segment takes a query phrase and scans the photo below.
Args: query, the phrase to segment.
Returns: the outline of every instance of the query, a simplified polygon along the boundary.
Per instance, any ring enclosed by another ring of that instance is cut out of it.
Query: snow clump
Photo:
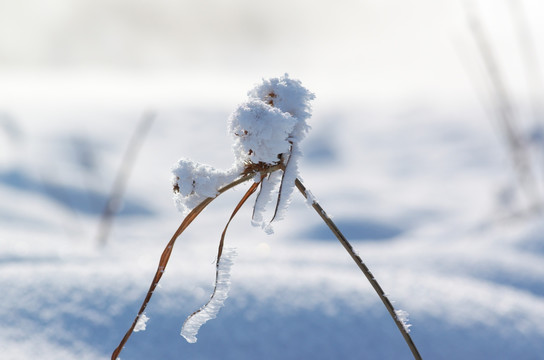
[[[310,101],[316,96],[302,86],[301,82],[291,78],[286,74],[280,78],[264,79],[249,92],[247,101],[239,105],[228,119],[228,130],[234,140],[233,146],[235,161],[230,170],[223,171],[185,159],[179,160],[172,170],[173,174],[174,200],[179,210],[186,214],[206,198],[217,196],[220,188],[246,173],[255,173],[255,181],[262,184],[254,207],[253,224],[264,228],[267,232],[271,233],[270,221],[282,219],[294,188],[294,182],[298,175],[297,163],[301,153],[299,144],[310,128],[306,121],[311,115]],[[271,220],[265,222],[263,214],[267,205],[274,201],[274,191],[278,191],[275,209]],[[282,169],[283,176],[278,171],[271,173],[265,171],[270,167],[279,165]]]
[[[262,163],[269,164],[275,164],[279,162],[279,156],[284,153],[289,153],[291,145],[288,140],[293,130],[296,123],[296,119],[288,113],[283,112],[260,100],[250,99],[249,101],[240,105],[230,117],[229,126],[229,130],[234,136],[234,145],[235,155],[238,161],[246,162],[250,162],[254,164]]]
[[[404,328],[407,333],[410,333],[410,327],[413,325],[409,324],[409,315],[406,311],[399,309],[400,310],[395,310],[395,313],[397,318],[402,324]]]
[[[172,181],[174,190],[174,200],[179,210],[185,215],[205,199],[209,197],[215,197],[221,187],[235,180],[239,175],[242,168],[238,166],[226,171],[217,170],[211,166],[195,162],[189,159],[180,159],[172,168],[173,177]]]
[[[134,328],[134,332],[144,331],[146,328],[146,324],[149,319],[145,314],[141,314],[138,318],[137,322]]]

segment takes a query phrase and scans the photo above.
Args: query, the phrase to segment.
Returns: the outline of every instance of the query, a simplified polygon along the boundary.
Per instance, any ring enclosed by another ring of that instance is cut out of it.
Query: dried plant
[[[526,198],[529,205],[529,211],[540,211],[542,206],[542,199],[530,154],[527,139],[522,129],[512,93],[506,81],[503,72],[500,68],[498,58],[491,43],[490,38],[485,29],[476,3],[469,1],[464,1],[465,10],[469,28],[482,59],[488,82],[488,91],[491,96],[498,128],[509,153],[513,167],[516,173],[520,187]],[[532,74],[536,77],[539,74]]]
[[[128,331],[112,355],[112,360],[116,360],[133,331],[144,329],[147,318],[144,312],[166,268],[176,240],[197,216],[218,196],[236,186],[249,181],[253,181],[233,211],[221,235],[216,261],[216,274],[214,290],[208,302],[189,316],[182,326],[181,334],[190,342],[196,342],[196,335],[200,327],[207,321],[215,317],[228,294],[230,279],[229,271],[235,251],[224,248],[227,229],[234,216],[253,193],[258,192],[253,208],[252,223],[263,228],[268,233],[272,232],[271,222],[282,218],[295,187],[300,191],[332,231],[364,274],[386,307],[416,359],[422,359],[409,334],[406,312],[394,308],[375,278],[351,245],[300,180],[297,168],[297,160],[300,155],[299,144],[309,128],[305,121],[310,117],[310,101],[315,97],[297,81],[285,76],[264,81],[251,91],[247,102],[239,106],[229,119],[229,130],[234,137],[235,163],[231,169],[223,171],[185,159],[180,160],[173,168],[173,188],[177,205],[187,215],[164,249],[151,285],[137,315]],[[264,221],[265,209],[270,203],[274,209],[270,220]]]
[[[97,239],[99,246],[105,246],[109,235],[115,214],[117,213],[122,203],[122,200],[130,174],[136,158],[138,151],[142,145],[145,136],[148,132],[156,116],[152,111],[144,114],[138,126],[134,132],[127,147],[114,181],[111,192],[104,207],[98,227]]]

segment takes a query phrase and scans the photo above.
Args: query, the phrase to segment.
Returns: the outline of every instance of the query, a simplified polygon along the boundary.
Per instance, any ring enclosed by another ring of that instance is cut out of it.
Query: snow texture
[[[254,210],[253,225],[262,227],[268,234],[273,232],[270,222],[263,219],[267,203],[277,198],[277,205],[274,210],[274,220],[282,220],[289,203],[294,187],[294,181],[298,175],[298,158],[303,154],[300,150],[300,143],[310,128],[306,121],[311,115],[310,101],[316,96],[302,86],[301,82],[290,78],[286,73],[283,77],[264,80],[248,93],[249,101],[241,105],[231,116],[229,120],[229,129],[234,136],[234,148],[237,158],[241,161],[255,163],[263,162],[267,164],[275,164],[282,161],[285,168],[277,197],[272,195],[277,189],[278,177],[275,175],[265,179]]]
[[[201,164],[187,159],[180,159],[172,168],[173,177],[172,178],[172,183],[174,187],[174,200],[179,210],[186,214],[206,198],[211,197],[215,197],[221,187],[231,182],[238,177],[241,170],[238,166],[226,171],[220,171],[208,165]]]
[[[302,154],[299,148],[297,143],[293,143],[292,150],[288,157],[282,180],[281,185],[278,196],[278,204],[274,220],[279,220],[283,219],[289,205],[291,198],[295,185],[295,181],[298,176],[298,159]]]
[[[134,329],[134,332],[144,331],[146,328],[146,324],[149,319],[145,314],[140,315]]]
[[[402,323],[403,327],[408,334],[410,331],[411,324],[409,324],[409,318],[408,320],[409,315],[408,312],[407,312],[403,310],[399,309],[394,311],[396,315],[398,320]]]
[[[230,288],[230,271],[233,264],[233,260],[236,255],[236,251],[233,249],[225,249],[218,264],[217,273],[216,286],[209,302],[196,312],[187,318],[181,329],[181,335],[190,343],[195,343],[197,340],[196,336],[201,326],[209,320],[216,318],[219,311],[228,297],[228,293]]]
[[[266,2],[209,2],[132,2],[60,0],[43,7],[44,1],[4,1],[0,15],[2,29],[10,29],[10,36],[0,36],[2,54],[10,57],[0,71],[0,115],[12,119],[0,128],[0,289],[0,358],[21,360],[108,359],[133,321],[157,265],[157,257],[181,220],[167,192],[170,166],[185,155],[172,149],[198,149],[198,156],[224,170],[233,162],[230,139],[221,128],[256,79],[254,73],[286,66],[320,97],[311,120],[311,138],[301,142],[305,157],[298,162],[306,183],[401,309],[409,311],[412,337],[424,359],[458,360],[505,359],[544,359],[544,221],[542,215],[526,211],[509,156],[498,131],[482,63],[458,1],[371,2],[344,2],[333,15],[328,1],[296,6],[292,1]],[[239,252],[232,274],[237,284],[215,322],[204,328],[196,345],[179,337],[180,318],[197,309],[214,275],[200,270],[217,248],[214,239],[242,192],[236,189],[207,209],[177,243],[169,268],[149,305],[147,329],[132,336],[120,357],[125,360],[171,359],[272,360],[378,359],[392,360],[413,358],[386,310],[366,280],[314,212],[304,205],[302,197],[294,193],[288,216],[276,225],[274,238],[248,225],[248,207],[229,228]],[[477,1],[522,130],[529,130],[541,195],[544,188],[543,133],[535,130],[544,117],[532,120],[523,62],[509,1]],[[136,122],[150,106],[159,114],[139,153],[107,246],[96,251],[96,228]],[[534,59],[543,70],[544,0],[519,1],[538,52]],[[383,229],[397,229],[392,236],[375,237],[377,224]],[[209,131],[221,113],[220,132]],[[460,47],[443,46],[453,36]],[[511,201],[499,200],[506,188]],[[327,19],[327,26],[315,26],[320,19]],[[43,11],[26,11],[33,4]],[[452,52],[461,49],[462,61]]]
[[[313,195],[309,189],[306,189],[305,192],[306,204],[310,207],[312,207],[315,202],[316,204],[317,200],[314,195]]]
[[[281,77],[263,80],[248,93],[248,100],[238,106],[228,119],[228,130],[234,140],[233,146],[235,162],[231,170],[223,171],[182,158],[173,168],[173,177],[172,181],[175,191],[174,200],[179,210],[186,214],[206,198],[216,196],[220,188],[232,181],[243,172],[244,168],[252,164],[276,165],[282,162],[285,168],[281,177],[276,173],[262,179],[257,175],[255,181],[262,181],[262,187],[255,203],[252,224],[261,227],[268,233],[272,233],[271,220],[281,220],[286,212],[294,187],[294,182],[298,175],[298,160],[301,156],[300,143],[310,128],[306,121],[311,115],[310,101],[316,97],[302,86],[301,82],[290,78],[287,74]],[[267,206],[276,198],[273,216],[267,221],[264,216]],[[277,196],[272,195],[278,190]]]
[[[505,218],[511,211],[497,204],[496,191],[509,181],[510,167],[487,120],[475,109],[460,107],[453,112],[423,108],[385,114],[351,104],[336,104],[315,114],[314,135],[329,134],[332,128],[341,129],[343,136],[330,136],[338,162],[325,165],[320,157],[305,156],[303,175],[311,189],[387,291],[392,293],[399,307],[410,312],[411,334],[424,359],[540,359],[544,349],[544,221],[538,215]],[[95,123],[71,123],[83,113],[80,109],[62,109],[59,116],[48,108],[21,107],[19,119],[37,119],[32,128],[21,120],[27,142],[22,143],[16,168],[4,163],[0,177],[0,285],[7,290],[0,306],[0,359],[107,359],[133,320],[157,265],[157,257],[181,219],[166,200],[161,172],[171,166],[168,154],[182,141],[189,147],[198,147],[210,132],[201,122],[212,122],[223,108],[214,104],[199,117],[190,116],[193,108],[183,108],[181,113],[167,114],[150,134],[124,198],[126,213],[119,214],[108,247],[94,252],[97,212],[83,212],[88,189],[82,179],[90,173],[64,148],[60,134],[82,137],[79,127],[84,127],[98,164],[93,179],[110,176],[93,188],[107,194],[124,147],[110,147],[125,138],[139,112],[88,111]],[[288,214],[272,239],[257,228],[248,229],[248,219],[231,223],[239,255],[232,273],[238,286],[228,294],[232,299],[194,345],[178,336],[181,324],[178,314],[192,314],[210,284],[209,274],[199,269],[215,250],[215,241],[200,241],[216,234],[210,225],[219,227],[234,207],[229,198],[215,203],[184,234],[146,314],[152,318],[146,330],[133,335],[120,356],[124,359],[171,359],[182,355],[188,359],[355,359],[363,348],[368,359],[410,359],[411,354],[376,294],[312,210],[307,209],[301,196],[294,196]],[[210,147],[204,147],[203,156],[217,163],[225,158]],[[155,211],[154,217],[136,212],[134,203]],[[374,237],[382,229],[397,229],[392,236]],[[190,119],[182,126],[192,130],[179,132],[179,117]],[[307,154],[320,143],[302,143]],[[234,202],[240,195],[235,188],[231,197]],[[79,201],[64,202],[58,197],[74,198]],[[221,142],[221,132],[209,142]],[[249,208],[239,212],[250,217]]]
[[[243,162],[274,164],[278,163],[280,154],[289,153],[290,149],[290,136],[294,129],[297,120],[293,116],[258,99],[252,99],[240,105],[230,117],[229,126],[229,130],[234,136],[234,147],[235,155],[238,161]]]
[[[279,109],[283,112],[291,114],[297,121],[296,126],[297,128],[295,132],[290,135],[299,138],[294,141],[299,141],[304,137],[304,133],[309,129],[306,121],[311,115],[311,110],[310,101],[314,99],[315,95],[304,88],[299,80],[289,78],[288,73],[283,76],[278,78],[265,79],[253,89],[249,91],[248,96],[253,99],[258,99],[270,105]]]
[[[265,211],[266,213],[267,206],[272,200],[272,193],[278,190],[281,180],[282,174],[279,172],[275,172],[270,174],[262,183],[261,190],[259,193],[255,202],[253,213],[252,222],[253,226],[262,227],[265,232],[269,234],[273,233],[273,230],[269,223],[265,221],[264,216]]]

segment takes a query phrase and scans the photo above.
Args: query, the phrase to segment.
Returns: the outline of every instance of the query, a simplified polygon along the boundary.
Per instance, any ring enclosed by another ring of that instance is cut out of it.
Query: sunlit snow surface
[[[536,216],[511,217],[509,208],[500,204],[498,193],[513,180],[506,153],[489,122],[478,109],[459,107],[438,110],[428,107],[386,109],[361,106],[322,105],[317,95],[309,134],[303,143],[299,171],[306,185],[338,224],[398,308],[408,312],[411,336],[425,359],[539,359],[544,352],[544,221]],[[181,156],[224,169],[232,164],[231,139],[226,133],[226,120],[236,106],[207,106],[156,107],[158,116],[145,141],[130,178],[124,202],[106,247],[99,249],[95,240],[99,217],[127,143],[145,109],[135,106],[124,108],[14,108],[8,113],[18,137],[4,125],[0,131],[3,149],[0,176],[0,359],[107,359],[133,321],[153,277],[162,250],[182,220],[172,201],[170,168]],[[188,344],[178,333],[185,318],[209,299],[213,286],[217,246],[222,230],[247,185],[240,188],[222,195],[205,210],[176,243],[168,268],[147,309],[146,330],[133,334],[122,353],[121,359],[411,359],[411,355],[398,330],[363,275],[300,194],[295,194],[284,220],[275,225],[273,236],[251,226],[252,197],[231,224],[225,246],[237,248],[238,255],[232,268],[230,294],[218,316],[200,329],[198,343]]]

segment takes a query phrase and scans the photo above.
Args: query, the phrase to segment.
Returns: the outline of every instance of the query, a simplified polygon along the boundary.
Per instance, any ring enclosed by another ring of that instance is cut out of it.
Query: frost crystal
[[[174,189],[174,200],[180,211],[186,214],[206,198],[216,196],[219,189],[238,177],[241,170],[241,167],[234,167],[227,171],[220,171],[208,165],[200,164],[187,159],[180,159],[172,168],[173,177],[172,181]]]
[[[229,122],[229,130],[234,136],[234,145],[235,155],[238,161],[250,161],[255,164],[260,163],[273,164],[279,162],[279,154],[290,152],[290,144],[289,139],[297,120],[291,115],[271,106],[260,100],[251,99],[247,102],[240,105],[231,116]]]
[[[299,143],[310,128],[305,121],[311,116],[310,102],[315,96],[301,85],[300,81],[289,78],[287,74],[282,77],[264,80],[248,93],[249,100],[240,106],[231,116],[229,120],[229,128],[234,137],[234,149],[237,158],[242,161],[256,163],[276,164],[282,162],[285,168],[281,180],[276,174],[272,174],[267,178],[263,179],[262,187],[255,205],[252,223],[257,226],[261,226],[266,232],[271,233],[272,229],[269,222],[265,221],[263,216],[267,204],[275,198],[271,195],[278,189],[278,198],[274,215],[274,220],[281,220],[287,208],[294,188],[294,182],[298,175],[298,159],[301,155]]]
[[[283,176],[273,173],[262,179],[258,173],[254,181],[261,182],[261,188],[254,209],[253,224],[271,232],[270,220],[265,221],[263,215],[268,204],[277,199],[272,220],[281,219],[289,203],[294,187],[294,182],[298,175],[298,159],[301,155],[299,144],[310,128],[305,121],[311,116],[310,102],[315,96],[301,85],[300,81],[292,79],[286,74],[282,77],[263,80],[249,92],[247,101],[239,105],[228,119],[228,130],[234,139],[233,148],[236,161],[230,171],[221,171],[183,158],[173,168],[173,183],[175,194],[174,199],[180,211],[187,213],[206,198],[216,196],[221,187],[233,181],[252,165],[262,168],[275,165],[283,165]],[[272,196],[277,190],[279,195]]]
[[[284,112],[291,114],[300,123],[304,123],[311,115],[310,101],[314,99],[315,95],[302,86],[301,82],[290,78],[286,73],[283,77],[264,80],[247,94],[251,99],[258,99],[265,102],[269,105],[277,108]]]
[[[145,314],[143,314],[139,316],[136,324],[134,328],[134,332],[144,331],[146,328],[146,324],[149,319]]]
[[[218,264],[216,287],[208,303],[199,310],[191,315],[184,323],[181,330],[181,335],[190,343],[195,343],[197,340],[196,336],[201,326],[209,320],[216,318],[219,311],[228,297],[228,293],[230,288],[230,272],[236,252],[234,249],[226,249]]]
[[[263,215],[266,211],[266,207],[272,200],[272,193],[279,187],[281,180],[282,174],[278,172],[275,172],[270,174],[266,180],[262,182],[262,186],[260,191],[255,202],[253,213],[252,224],[255,226],[259,226],[263,228],[265,232],[269,234],[273,233],[273,229],[265,220]]]
[[[313,195],[309,189],[306,189],[305,193],[306,197],[306,204],[311,207],[312,206],[313,206],[317,201],[314,195]]]
[[[398,309],[400,310],[395,310],[395,315],[396,313],[397,318],[402,324],[407,334],[408,333],[410,332],[410,329],[409,329],[412,325],[407,321],[409,321],[408,316],[409,316],[408,312]]]

